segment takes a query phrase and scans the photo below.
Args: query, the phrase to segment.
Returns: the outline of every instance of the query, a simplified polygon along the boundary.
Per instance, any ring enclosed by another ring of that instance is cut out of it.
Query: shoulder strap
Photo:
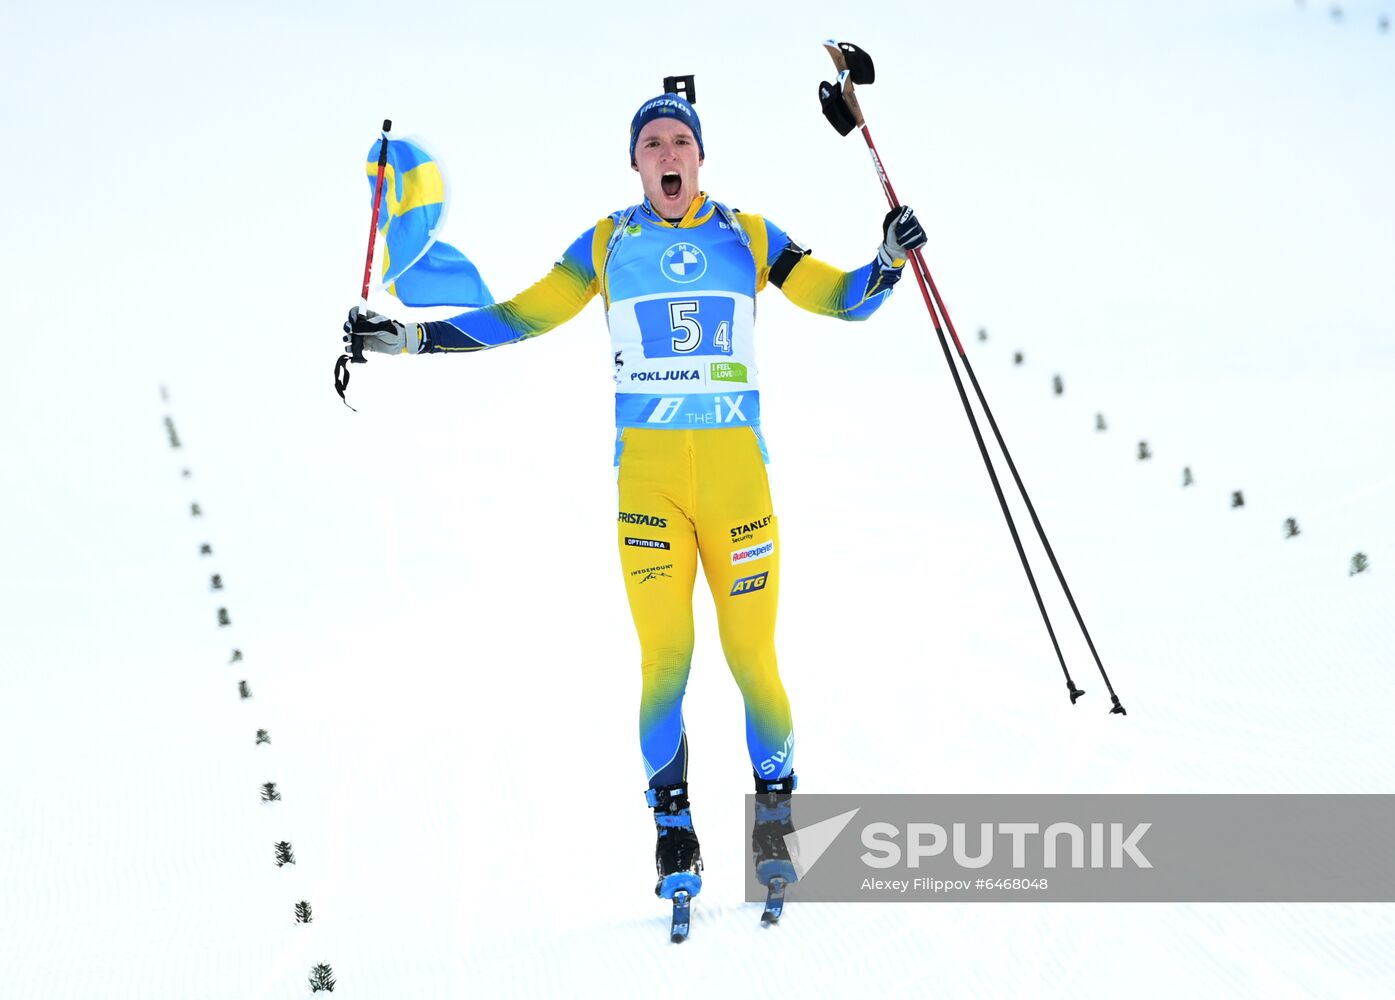
[[[754,236],[748,231],[740,220],[738,213],[719,202],[712,202],[723,219],[751,254],[757,277],[756,286],[757,293],[765,285],[767,272],[766,261],[768,250],[768,242],[763,220],[758,216],[753,216],[758,224],[758,231]]]
[[[639,209],[640,205],[633,205],[626,209],[612,214],[611,218],[615,221],[615,226],[606,247],[606,253],[607,257],[612,253],[619,241],[623,236],[633,217]]]
[[[744,246],[751,248],[751,239],[738,219],[735,213],[722,203],[714,201],[712,203],[722,218],[736,234]],[[759,268],[761,262],[756,262]]]
[[[608,262],[614,251],[623,237],[634,216],[640,209],[641,205],[633,205],[628,208],[611,214],[607,217],[614,225],[602,251],[600,241],[596,240],[592,246],[593,261],[604,305],[608,310],[609,304],[609,293],[607,279]]]

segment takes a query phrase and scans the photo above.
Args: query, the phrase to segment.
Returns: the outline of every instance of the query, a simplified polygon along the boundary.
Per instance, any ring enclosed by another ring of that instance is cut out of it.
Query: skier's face
[[[695,137],[688,125],[671,118],[660,118],[647,123],[640,132],[635,149],[635,169],[640,173],[644,192],[654,209],[664,218],[681,218],[699,192],[698,171],[702,162]]]

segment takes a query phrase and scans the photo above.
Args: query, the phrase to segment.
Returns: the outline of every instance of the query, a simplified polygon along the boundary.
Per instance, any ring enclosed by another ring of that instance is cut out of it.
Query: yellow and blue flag
[[[437,162],[419,143],[405,139],[390,139],[379,220],[381,283],[405,305],[478,307],[495,302],[476,267],[458,249],[437,240],[437,232],[444,218],[448,202],[448,191],[445,178]],[[367,161],[370,201],[376,191],[380,140],[372,145]]]

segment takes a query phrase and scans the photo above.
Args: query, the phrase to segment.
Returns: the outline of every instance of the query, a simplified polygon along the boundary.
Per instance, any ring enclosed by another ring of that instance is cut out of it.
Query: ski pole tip
[[[1068,681],[1068,688],[1071,704],[1074,705],[1080,697],[1086,693],[1085,690],[1077,688],[1072,681]]]

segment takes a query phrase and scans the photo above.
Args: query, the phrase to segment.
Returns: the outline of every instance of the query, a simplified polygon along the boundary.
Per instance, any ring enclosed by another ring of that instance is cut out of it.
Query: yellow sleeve
[[[819,315],[841,317],[847,311],[844,305],[847,296],[849,275],[837,267],[808,255],[791,270],[781,289],[790,301],[801,308]]]

